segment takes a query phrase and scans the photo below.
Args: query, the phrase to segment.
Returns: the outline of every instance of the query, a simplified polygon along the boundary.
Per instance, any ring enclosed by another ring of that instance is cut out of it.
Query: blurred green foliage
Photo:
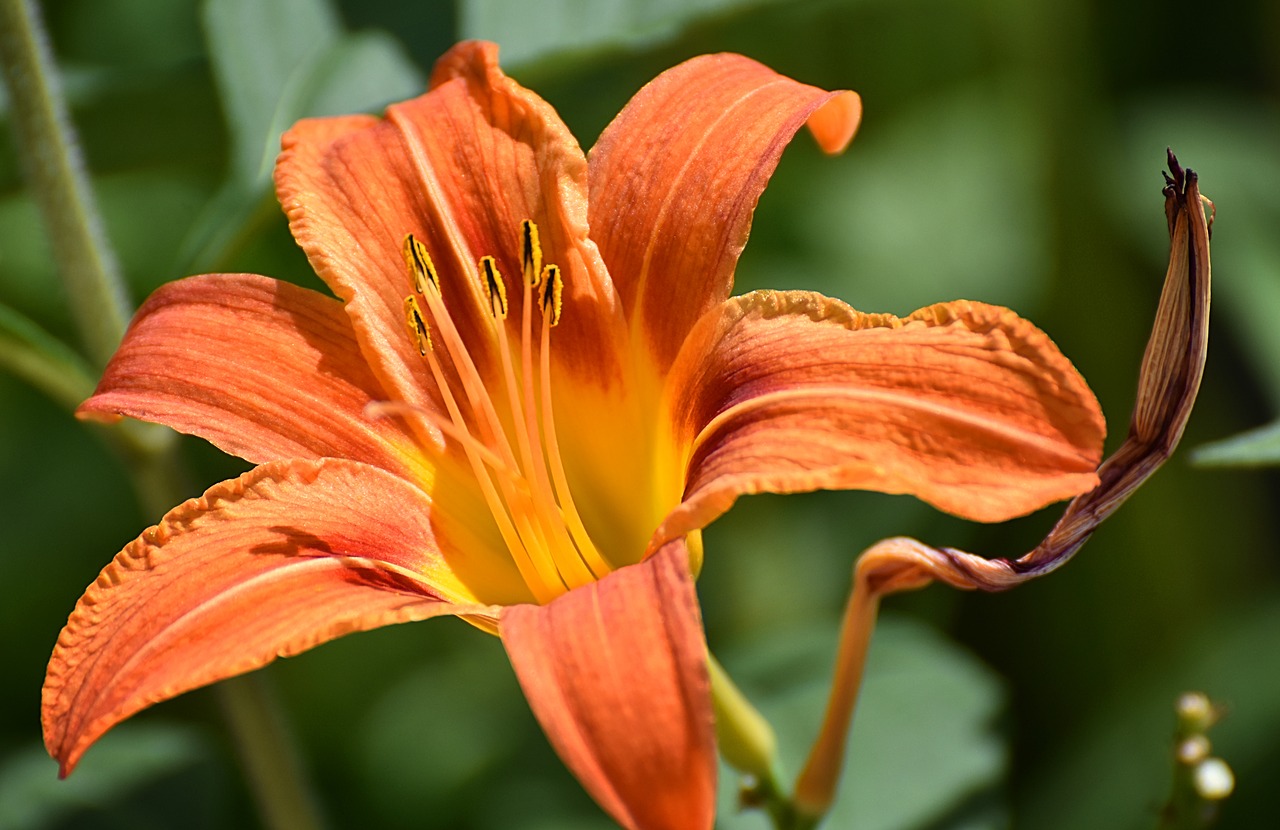
[[[869,311],[906,312],[924,303],[961,297],[1011,305],[1046,329],[1090,381],[1108,414],[1114,447],[1126,428],[1136,372],[1168,254],[1158,172],[1171,145],[1219,206],[1214,241],[1218,301],[1205,387],[1186,437],[1189,447],[1269,422],[1280,405],[1280,97],[1280,7],[1266,0],[1220,4],[906,0],[719,0],[681,4],[541,2],[442,2],[270,0],[55,0],[44,9],[107,228],[137,300],[161,283],[200,269],[247,270],[316,285],[265,188],[277,133],[299,115],[370,109],[412,93],[442,50],[463,35],[499,38],[511,73],[553,103],[586,146],[642,83],[682,59],[706,51],[739,50],[799,79],[864,95],[865,124],[846,157],[826,160],[802,139],[788,153],[760,205],[738,286],[817,288]],[[1228,707],[1214,749],[1236,769],[1238,791],[1224,808],[1222,827],[1266,826],[1280,775],[1280,571],[1274,473],[1190,468],[1182,452],[1060,572],[1003,596],[961,595],[940,586],[887,602],[895,618],[879,632],[853,742],[846,794],[832,828],[1150,827],[1167,792],[1173,700],[1197,687]],[[145,713],[103,741],[66,784],[39,749],[38,705],[44,662],[73,603],[113,553],[155,519],[134,504],[123,464],[63,408],[10,376],[0,375],[0,661],[0,827],[244,827],[253,810],[210,696],[199,691]],[[269,667],[333,827],[596,828],[608,823],[556,760],[528,712],[497,640],[448,620],[362,634]],[[993,555],[1020,555],[1050,526],[1054,510],[997,528],[966,525],[905,499],[854,493],[749,498],[709,531],[700,589],[711,646],[779,727],[790,772],[816,724],[836,627],[856,552],[885,535],[908,534]],[[69,344],[77,343],[38,219],[23,187],[7,129],[0,136],[0,303]],[[243,466],[192,442],[190,496]],[[732,781],[726,772],[723,828],[760,827],[732,813]]]

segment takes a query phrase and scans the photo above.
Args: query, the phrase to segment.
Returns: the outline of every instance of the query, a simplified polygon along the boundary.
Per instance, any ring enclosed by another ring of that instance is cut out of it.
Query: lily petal
[[[436,386],[405,327],[403,302],[411,287],[401,252],[406,234],[413,233],[427,248],[438,270],[445,304],[483,378],[498,378],[490,314],[478,272],[479,258],[491,255],[507,281],[511,313],[516,320],[521,306],[521,222],[528,219],[538,224],[545,261],[557,263],[564,278],[564,309],[556,354],[579,368],[579,374],[617,379],[621,312],[595,246],[586,238],[586,158],[551,106],[501,73],[493,44],[463,43],[442,58],[433,76],[433,89],[418,98],[389,107],[386,118],[313,119],[300,122],[285,134],[276,173],[277,190],[294,234],[320,276],[346,304],[365,355],[384,384],[412,406],[438,406],[426,391]]]
[[[95,392],[78,410],[80,416],[111,421],[122,415],[158,423],[204,438],[223,450],[254,463],[293,458],[345,457],[402,474],[413,466],[406,452],[413,441],[394,418],[371,419],[364,414],[367,403],[388,397],[361,357],[349,322],[339,302],[318,293],[262,276],[218,273],[173,282],[157,290],[139,310]]]
[[[655,545],[709,523],[743,494],[853,488],[912,494],[947,512],[976,521],[1002,521],[1095,487],[1105,425],[1098,404],[1082,378],[1045,334],[1007,309],[964,301],[927,307],[906,318],[858,313],[839,301],[809,292],[757,292],[733,299],[702,320],[672,372],[668,406],[689,472],[684,502],[670,514],[653,540]]]
[[[545,606],[520,605],[504,609],[499,630],[525,694],[557,752],[600,805],[620,824],[633,830],[709,830],[713,823],[716,767],[713,722],[705,651],[696,596],[683,540],[668,545],[645,562],[615,572],[599,582],[571,592]]]
[[[665,72],[643,88],[604,131],[590,154],[590,226],[618,291],[634,335],[641,333],[660,377],[674,359],[686,335],[703,313],[729,296],[736,262],[747,240],[752,212],[788,141],[807,121],[826,153],[841,152],[851,139],[861,118],[860,98],[853,92],[829,92],[791,80],[740,54],[699,56]]]
[[[117,555],[83,596],[59,638],[45,678],[42,711],[46,745],[66,776],[89,746],[115,723],[150,705],[199,686],[248,671],[348,633],[445,614],[496,615],[496,610],[479,604],[447,562],[436,529],[424,518],[429,508],[425,494],[402,479],[367,465],[331,459],[318,462],[279,462],[263,465],[179,506]]]

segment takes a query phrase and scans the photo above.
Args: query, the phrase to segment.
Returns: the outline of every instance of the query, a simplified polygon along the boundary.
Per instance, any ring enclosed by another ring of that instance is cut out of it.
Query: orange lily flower
[[[358,630],[450,613],[501,636],[523,689],[556,750],[600,805],[626,828],[710,828],[714,818],[715,742],[706,653],[693,579],[702,558],[699,531],[743,494],[855,487],[914,495],[946,511],[983,522],[1008,519],[1095,487],[1104,423],[1089,387],[1044,334],[1006,309],[966,302],[935,305],[904,318],[856,312],[840,301],[805,292],[758,292],[730,299],[733,271],[757,200],[789,139],[806,123],[826,152],[843,150],[861,118],[858,96],[801,85],[739,55],[702,56],[664,73],[638,93],[585,156],[550,106],[500,73],[493,44],[461,43],[438,62],[426,94],[373,115],[304,120],[286,134],[275,181],[295,238],[338,299],[255,275],[196,276],[164,286],[141,308],[82,416],[142,418],[197,435],[259,466],[177,507],[115,557],[77,605],[53,652],[42,699],[46,744],[66,775],[103,731],[148,705]]]

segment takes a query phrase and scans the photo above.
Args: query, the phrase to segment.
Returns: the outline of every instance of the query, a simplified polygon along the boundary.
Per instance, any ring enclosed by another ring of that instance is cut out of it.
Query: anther
[[[407,296],[404,302],[407,328],[414,337],[418,349],[421,356],[426,356],[432,345],[429,330],[416,300],[413,296]]]
[[[487,299],[490,305],[491,312],[496,319],[503,320],[507,317],[507,301],[505,284],[497,268],[495,259],[491,256],[484,256],[480,262],[480,269]]]
[[[426,247],[411,234],[405,236],[404,247],[404,256],[406,264],[411,273],[415,291],[420,295],[425,295],[428,286],[438,294],[440,290],[437,273]]]
[[[542,275],[542,254],[537,225],[528,219],[524,219],[521,224],[522,238],[522,264],[523,276],[527,284],[534,287],[538,286]]]
[[[563,283],[558,266],[549,263],[542,269],[542,286],[540,303],[544,318],[550,326],[554,327],[558,324],[561,314]]]

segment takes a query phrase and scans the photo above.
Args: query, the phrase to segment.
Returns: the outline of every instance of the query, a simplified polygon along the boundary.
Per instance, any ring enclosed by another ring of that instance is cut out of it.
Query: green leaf
[[[1202,446],[1195,450],[1192,456],[1194,463],[1207,466],[1274,466],[1280,463],[1280,421],[1276,421],[1266,426],[1243,433],[1233,437]]]
[[[522,727],[527,723],[527,715],[517,707],[522,696],[500,650],[493,648],[472,648],[422,667],[370,700],[362,713],[355,750],[362,760],[358,767],[373,804],[384,810],[376,824],[387,826],[395,824],[398,816],[425,815],[457,792],[493,770],[517,750]]]
[[[459,8],[460,28],[463,38],[478,38],[496,41],[502,45],[504,65],[513,66],[566,53],[585,53],[621,48],[635,48],[671,39],[692,23],[762,5],[773,0],[595,0],[548,0],[538,3],[512,3],[505,0],[462,0]]]
[[[1280,639],[1280,599],[1274,594],[1262,602],[1245,605],[1229,616],[1217,619],[1158,660],[1137,660],[1120,693],[1102,700],[1079,701],[1095,712],[1064,742],[1049,767],[1030,781],[1019,825],[1044,830],[1071,830],[1090,827],[1153,827],[1155,808],[1168,797],[1175,723],[1174,701],[1184,691],[1200,691],[1225,707],[1227,713],[1211,734],[1213,754],[1224,759],[1236,772],[1237,789],[1226,809],[1242,798],[1273,806],[1277,737],[1280,732],[1280,672],[1273,654]],[[1233,823],[1224,817],[1223,827],[1250,826]]]
[[[1000,682],[985,667],[932,630],[918,623],[891,617],[881,620],[872,645],[858,711],[849,740],[849,753],[838,798],[824,827],[866,830],[904,830],[943,820],[997,782],[1004,773],[1007,753],[991,726],[1004,701]],[[816,732],[825,702],[835,650],[835,626],[817,626],[798,631],[782,632],[742,653],[721,654],[726,668],[779,733],[781,762],[788,777],[795,775]],[[720,829],[725,830],[764,830],[770,825],[760,813],[735,813],[736,775],[722,767]],[[992,825],[966,813],[964,822],[939,826],[976,827]]]
[[[72,349],[17,312],[0,304],[0,368],[8,371],[29,383],[69,410],[73,410],[92,393],[94,386],[93,374],[84,359]]]
[[[767,287],[811,289],[848,299],[860,310],[903,314],[940,300],[972,298],[1029,312],[1042,299],[1049,282],[1051,221],[1042,195],[1043,140],[1034,121],[1033,101],[1013,84],[983,81],[884,115],[856,139],[846,158],[831,159],[814,152],[786,159],[786,174],[775,178],[766,197],[769,222],[759,220],[755,233],[783,241],[783,246],[749,248],[739,272],[738,290]]]
[[[233,152],[232,174],[237,178],[255,180],[268,174],[271,162],[266,141],[283,130],[282,118],[291,110],[297,110],[307,72],[340,36],[340,24],[330,3],[319,0],[281,0],[265,3],[254,0],[209,0],[204,7],[204,21],[209,49],[232,136]]]
[[[417,67],[410,62],[400,42],[384,32],[373,31],[346,34],[330,47],[314,68],[304,106],[304,111],[289,119],[291,124],[298,117],[339,115],[379,109],[390,103],[420,94],[425,89],[425,80]]]
[[[56,765],[41,746],[35,745],[10,755],[0,770],[0,826],[9,830],[32,830],[51,826],[58,821],[82,811],[104,811],[136,790],[191,766],[203,757],[206,751],[193,730],[172,726],[127,724],[112,731],[98,743],[73,775],[62,781],[58,780]]]
[[[330,0],[282,0],[268,4],[253,0],[211,0],[204,6],[206,35],[231,136],[232,161],[227,182],[205,208],[185,246],[182,258],[188,270],[214,270],[229,258],[253,231],[252,222],[269,208],[270,176],[283,132],[300,118],[370,111],[421,92],[425,85],[420,70],[410,61],[399,42],[382,33],[349,33],[343,30]]]
[[[205,5],[205,23],[210,51],[234,145],[233,178],[249,182],[266,182],[279,147],[279,135],[301,117],[366,111],[420,91],[424,86],[420,71],[407,58],[398,42],[384,34],[351,34],[343,31],[329,0],[282,0],[266,4],[254,0],[212,0]]]

